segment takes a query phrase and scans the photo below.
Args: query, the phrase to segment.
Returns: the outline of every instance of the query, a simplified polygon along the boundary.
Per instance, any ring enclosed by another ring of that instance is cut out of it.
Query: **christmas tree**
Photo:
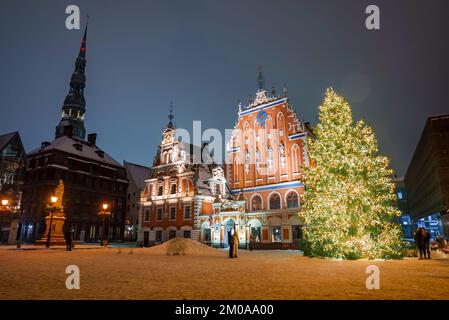
[[[381,258],[386,259],[401,258],[404,253],[404,244],[401,240],[401,227],[392,221],[401,214],[395,205],[396,196],[391,178],[393,173],[389,166],[388,158],[378,155],[378,146],[373,130],[361,120],[354,124],[351,108],[347,102],[332,89],[327,89],[323,104],[319,108],[319,122],[314,131],[315,138],[309,140],[309,153],[311,164],[305,171],[305,204],[301,213],[305,226],[304,231],[306,243],[305,248],[305,255],[348,259],[369,258]]]

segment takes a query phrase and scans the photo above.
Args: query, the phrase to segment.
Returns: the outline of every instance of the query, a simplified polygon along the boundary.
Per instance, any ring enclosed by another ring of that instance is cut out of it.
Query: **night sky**
[[[90,16],[87,45],[86,130],[98,133],[97,144],[120,162],[124,160],[150,166],[166,124],[170,101],[174,102],[176,127],[191,128],[193,120],[202,120],[202,128],[232,128],[236,120],[238,99],[246,101],[249,94],[255,94],[257,87],[257,66],[263,64],[266,87],[274,85],[280,90],[287,84],[290,99],[299,117],[314,124],[317,120],[317,108],[322,101],[324,90],[330,86],[346,97],[352,106],[355,119],[363,118],[374,128],[382,152],[391,158],[393,167],[399,176],[404,174],[428,116],[449,113],[448,97],[449,51],[449,1],[316,1],[261,1],[245,0],[233,1],[197,0],[125,1],[44,1],[0,0],[0,133],[19,131],[27,151],[38,147],[42,141],[54,139],[55,126],[59,123],[61,109],[82,37],[86,13]],[[370,4],[379,5],[381,12],[381,30],[368,31],[365,27],[365,7]],[[76,3],[81,9],[81,30],[65,29],[65,7]]]

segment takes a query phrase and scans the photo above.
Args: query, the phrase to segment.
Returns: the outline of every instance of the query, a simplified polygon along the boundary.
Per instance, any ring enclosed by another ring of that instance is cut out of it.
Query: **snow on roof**
[[[124,165],[126,169],[127,173],[129,179],[133,181],[138,188],[139,190],[143,190],[145,187],[145,180],[149,178],[150,168],[148,167],[124,161]]]
[[[18,132],[11,132],[6,134],[0,135],[0,150],[2,150],[10,141],[17,133]]]
[[[46,152],[52,150],[56,150],[61,151],[82,157],[100,162],[107,163],[116,166],[122,167],[122,165],[115,160],[109,155],[105,152],[96,146],[91,144],[86,141],[76,139],[66,136],[62,136],[55,139],[49,144],[44,147],[40,147],[35,149],[28,153],[28,157],[39,153]],[[74,144],[81,144],[82,146],[81,150],[76,148]],[[99,156],[103,153],[103,157]]]

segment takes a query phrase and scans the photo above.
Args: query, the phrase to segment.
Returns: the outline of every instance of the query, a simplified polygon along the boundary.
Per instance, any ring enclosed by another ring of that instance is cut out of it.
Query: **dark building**
[[[428,118],[424,129],[404,178],[408,193],[408,205],[413,221],[418,222],[422,219],[429,220],[429,217],[434,217],[438,222],[434,233],[438,233],[437,229],[444,232],[447,238],[449,235],[449,130],[449,115]]]
[[[0,136],[0,223],[0,243],[10,243],[14,242],[18,239],[20,224],[20,212],[21,192],[26,166],[26,154],[18,132],[9,133]]]
[[[139,215],[141,204],[141,194],[145,188],[145,182],[149,177],[150,172],[150,168],[145,166],[140,165],[124,161],[124,165],[126,169],[129,182],[127,190],[126,217],[126,222],[124,238],[125,241],[137,241],[138,230],[139,222]]]
[[[66,218],[65,227],[74,230],[74,239],[83,242],[95,242],[101,238],[102,230],[102,219],[98,214],[103,203],[109,203],[111,214],[106,223],[105,233],[110,240],[122,240],[124,232],[126,195],[128,182],[125,168],[97,146],[95,133],[89,134],[86,142],[84,124],[85,106],[84,91],[85,85],[86,47],[86,32],[85,32],[70,83],[70,89],[62,107],[62,119],[56,128],[55,139],[51,142],[43,142],[40,147],[28,153],[28,161],[29,165],[26,172],[22,200],[22,218],[25,225],[21,238],[26,241],[34,241],[41,238],[45,230],[45,207],[60,179],[63,180],[65,189],[63,203]]]
[[[395,185],[395,190],[397,197],[397,206],[401,213],[401,216],[399,217],[397,222],[401,225],[403,233],[404,238],[409,239],[413,239],[413,223],[410,215],[408,206],[407,193],[403,177],[396,177],[392,178]]]

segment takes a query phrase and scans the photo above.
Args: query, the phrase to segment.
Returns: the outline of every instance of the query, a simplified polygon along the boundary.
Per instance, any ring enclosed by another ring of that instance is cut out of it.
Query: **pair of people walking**
[[[237,230],[236,232],[235,228],[233,234],[231,230],[228,231],[229,252],[229,258],[237,258],[238,254],[238,252],[239,240]]]
[[[420,260],[425,259],[430,259],[430,234],[427,230],[427,229],[423,227],[419,227],[416,231],[414,235],[414,239],[416,244],[419,251],[419,258]]]

